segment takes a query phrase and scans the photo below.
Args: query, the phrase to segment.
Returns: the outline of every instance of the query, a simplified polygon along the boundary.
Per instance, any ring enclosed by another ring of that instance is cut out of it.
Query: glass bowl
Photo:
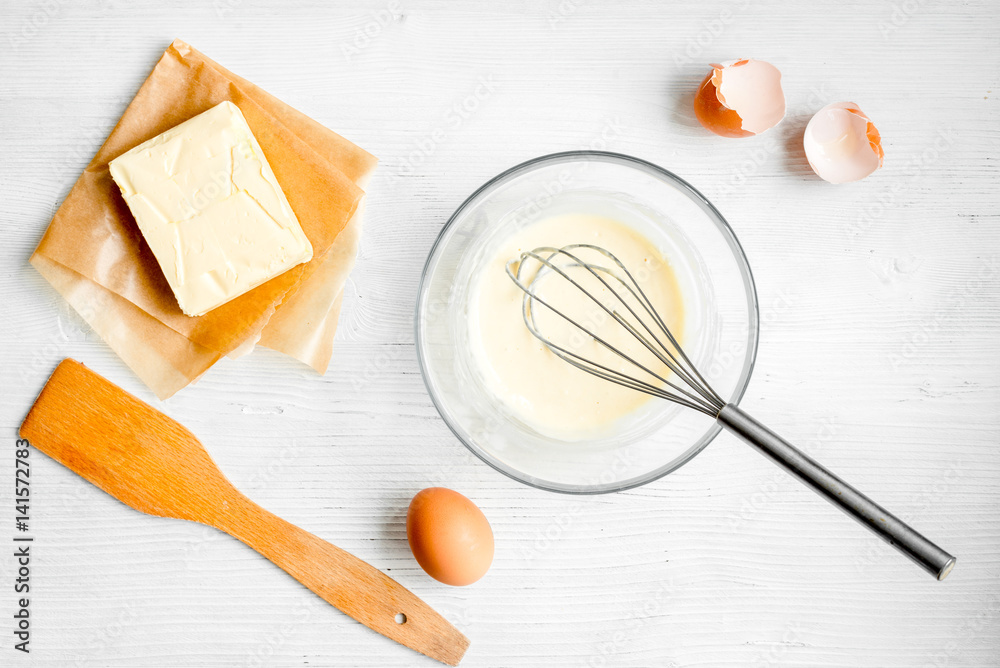
[[[754,363],[758,339],[758,302],[750,268],[734,232],[716,208],[686,181],[651,163],[625,155],[594,151],[575,151],[539,157],[503,172],[483,185],[457,209],[440,233],[427,259],[419,289],[415,323],[418,358],[429,394],[445,422],[468,449],[498,471],[528,485],[557,492],[584,494],[614,492],[645,484],[675,470],[699,452],[722,430],[716,420],[657,398],[586,441],[562,441],[539,432],[519,420],[486,387],[471,352],[469,318],[471,289],[484,263],[506,237],[519,227],[551,215],[580,211],[613,217],[636,229],[656,245],[676,274],[684,301],[685,323],[681,338],[686,353],[722,398],[736,403],[745,391]]]

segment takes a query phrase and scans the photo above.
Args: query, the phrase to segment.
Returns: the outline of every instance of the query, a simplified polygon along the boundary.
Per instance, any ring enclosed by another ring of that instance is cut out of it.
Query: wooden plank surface
[[[0,470],[0,544],[13,544],[15,428],[59,358],[73,356],[147,401],[153,397],[26,262],[48,220],[171,39],[179,37],[383,159],[371,186],[361,258],[348,286],[332,369],[322,378],[267,350],[220,366],[161,407],[196,433],[235,485],[264,507],[383,569],[441,612],[473,641],[462,666],[992,666],[1000,663],[1000,247],[997,152],[1000,148],[998,6],[995,2],[587,2],[350,2],[219,0],[212,3],[29,0],[0,4],[0,343],[0,422],[7,433]],[[577,499],[529,489],[500,476],[467,453],[438,418],[421,381],[413,344],[412,314],[422,263],[445,219],[470,192],[502,169],[546,152],[598,146],[646,158],[680,174],[710,197],[737,230],[754,270],[763,316],[758,364],[743,406],[958,556],[958,567],[938,584],[736,440],[724,435],[691,463],[663,480],[623,494]],[[15,666],[413,666],[435,664],[372,633],[328,606],[248,548],[209,528],[137,514],[38,453],[32,457],[32,652],[13,651],[14,558],[0,559],[0,664]],[[424,575],[408,552],[404,526],[406,505],[416,490],[440,483],[475,499],[494,525],[498,555],[489,576],[470,588],[447,588]],[[751,140],[717,140],[701,129],[688,109],[708,63],[743,56],[766,59],[781,68],[790,113],[777,129]],[[835,187],[813,177],[800,146],[803,125],[824,103],[853,99],[872,117],[884,137],[886,167],[862,183]]]

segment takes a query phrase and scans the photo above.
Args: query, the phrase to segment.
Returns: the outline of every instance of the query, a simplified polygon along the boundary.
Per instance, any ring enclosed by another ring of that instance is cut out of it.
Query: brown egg
[[[478,581],[490,568],[494,554],[494,540],[490,524],[480,509],[462,494],[446,488],[435,487],[422,490],[412,500],[408,509],[406,526],[409,545],[419,565],[434,579],[453,586],[465,586]]]

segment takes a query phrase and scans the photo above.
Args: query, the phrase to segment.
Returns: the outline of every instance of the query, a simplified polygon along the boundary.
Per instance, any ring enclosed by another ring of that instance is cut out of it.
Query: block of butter
[[[166,278],[184,314],[198,316],[229,301],[312,257],[312,248],[239,108],[228,100],[143,143],[110,162],[110,172]]]

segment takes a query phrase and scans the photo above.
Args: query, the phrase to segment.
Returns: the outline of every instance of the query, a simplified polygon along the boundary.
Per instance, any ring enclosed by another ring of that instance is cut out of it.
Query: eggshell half
[[[869,118],[852,102],[838,102],[827,105],[815,114],[806,127],[803,139],[805,154],[812,169],[821,178],[832,183],[843,183],[861,180],[882,166],[884,158],[884,153],[879,132]]]
[[[786,105],[781,83],[781,72],[768,62],[749,59],[742,59],[722,64],[712,64],[713,69],[703,81],[695,98],[694,109],[699,122],[707,129],[721,136],[737,138],[753,136],[772,128],[784,118]]]
[[[494,554],[494,539],[490,524],[480,509],[470,500],[461,494],[447,488],[436,487],[423,490],[414,496],[409,506],[406,523],[408,541],[412,552],[419,565],[433,578],[448,585],[463,586],[471,584],[482,578],[491,566]]]

